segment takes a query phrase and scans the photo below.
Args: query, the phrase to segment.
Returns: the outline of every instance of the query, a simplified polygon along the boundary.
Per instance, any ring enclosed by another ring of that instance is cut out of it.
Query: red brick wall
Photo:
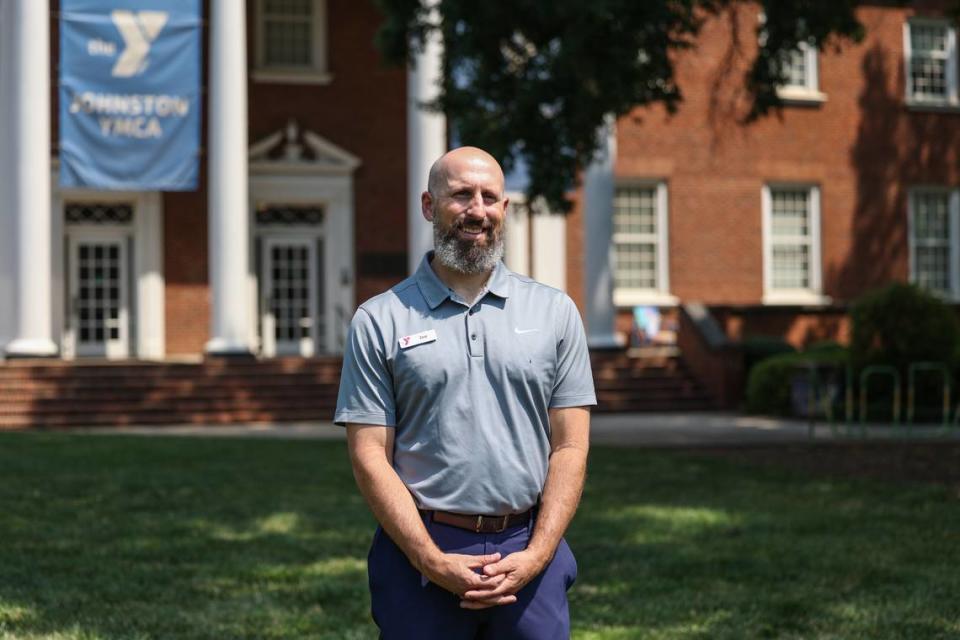
[[[659,107],[639,108],[618,122],[617,178],[659,178],[667,181],[669,197],[669,251],[671,292],[682,300],[696,300],[714,304],[760,304],[763,292],[761,188],[768,181],[802,181],[820,185],[823,292],[837,301],[847,301],[867,289],[908,275],[906,191],[912,184],[959,185],[960,122],[955,114],[913,112],[904,107],[903,24],[913,9],[875,6],[858,10],[868,35],[861,44],[846,43],[819,54],[820,89],[828,98],[821,106],[792,106],[752,124],[742,122],[749,104],[742,80],[755,52],[756,6],[739,4],[705,23],[696,49],[678,56],[677,79],[686,99],[672,117]],[[580,252],[571,234],[570,256]]]

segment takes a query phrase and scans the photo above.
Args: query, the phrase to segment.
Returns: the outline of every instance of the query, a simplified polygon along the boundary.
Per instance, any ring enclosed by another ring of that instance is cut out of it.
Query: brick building
[[[63,190],[57,182],[57,0],[0,0],[0,187],[5,196],[0,218],[0,352],[8,358],[159,360],[249,353],[259,357],[337,355],[355,305],[405,276],[432,241],[418,210],[428,165],[447,147],[444,118],[413,107],[430,96],[439,65],[439,44],[433,42],[409,70],[385,66],[372,42],[381,19],[371,0],[204,1],[204,96],[200,189],[190,192],[126,192]],[[858,9],[867,38],[819,52],[804,46],[793,57],[781,112],[749,124],[743,78],[756,47],[757,6],[739,4],[706,21],[696,48],[678,56],[677,74],[685,99],[674,116],[657,107],[639,109],[610,127],[607,156],[586,170],[574,212],[565,218],[513,208],[508,222],[507,261],[511,267],[569,291],[584,313],[593,347],[622,346],[634,306],[651,305],[678,316],[683,303],[703,302],[730,339],[760,334],[785,336],[797,345],[845,335],[845,305],[863,290],[893,280],[914,280],[953,299],[960,297],[960,183],[954,138],[960,133],[956,26],[934,2],[901,7],[880,2]],[[688,356],[702,377],[717,374],[692,348]],[[94,269],[106,270],[108,285],[93,281]]]
[[[736,5],[705,23],[696,48],[678,57],[677,78],[686,98],[674,116],[659,107],[638,109],[618,122],[611,144],[616,158],[606,169],[613,191],[611,246],[616,257],[611,300],[616,309],[639,303],[668,305],[697,300],[709,306],[732,339],[757,334],[785,336],[797,346],[824,339],[844,339],[846,304],[865,290],[895,280],[918,282],[955,301],[960,293],[957,137],[960,133],[960,102],[957,90],[956,24],[946,17],[943,3],[918,3],[905,7],[869,2],[857,12],[867,31],[862,43],[844,42],[820,52],[803,46],[789,62],[790,85],[782,88],[783,110],[753,123],[745,123],[749,105],[742,81],[756,50],[755,29],[762,19],[757,6]]]

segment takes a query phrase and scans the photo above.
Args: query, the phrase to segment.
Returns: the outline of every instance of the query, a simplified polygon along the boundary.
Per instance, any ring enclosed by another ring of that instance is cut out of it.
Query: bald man
[[[578,505],[584,481],[589,437],[589,407],[596,403],[583,326],[574,303],[564,293],[509,271],[502,262],[506,200],[502,168],[491,155],[475,147],[451,150],[434,163],[421,199],[424,218],[434,226],[434,250],[427,253],[414,275],[361,305],[352,320],[344,361],[335,422],[347,427],[349,453],[357,483],[379,524],[367,559],[373,616],[384,639],[556,639],[570,636],[566,591],[576,578],[576,561],[562,537]]]

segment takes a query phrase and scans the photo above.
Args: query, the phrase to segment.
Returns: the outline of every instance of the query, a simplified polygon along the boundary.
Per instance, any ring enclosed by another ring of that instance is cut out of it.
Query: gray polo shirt
[[[441,281],[430,266],[428,253],[413,276],[362,304],[351,321],[334,422],[395,426],[393,466],[421,508],[467,513],[498,514],[522,511],[536,504],[546,479],[550,430],[548,408],[596,405],[586,339],[578,310],[566,293],[511,272],[499,262],[480,298],[471,307]]]

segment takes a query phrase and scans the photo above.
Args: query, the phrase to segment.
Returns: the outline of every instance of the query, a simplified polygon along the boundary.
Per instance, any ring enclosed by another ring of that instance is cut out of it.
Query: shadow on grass
[[[0,636],[84,638],[297,638],[301,637],[362,638],[371,637],[364,560],[374,524],[353,486],[342,444],[116,438],[17,435],[4,437],[0,449],[0,496],[5,512],[0,525]]]
[[[353,484],[342,443],[102,437],[20,434],[0,436],[0,538],[0,637],[76,639],[177,638],[368,638],[376,635],[370,619],[364,562],[374,523]],[[941,488],[826,480],[680,453],[596,448],[583,503],[568,537],[580,563],[580,577],[570,595],[575,638],[946,638],[960,633],[955,570],[960,516],[957,500]]]
[[[576,638],[948,638],[960,632],[960,607],[951,595],[960,585],[955,571],[960,533],[960,503],[943,487],[920,485],[901,486],[816,478],[772,469],[739,466],[729,461],[702,458],[695,454],[594,449],[584,501],[568,537],[581,565],[580,580],[571,594],[571,607],[580,622]]]

